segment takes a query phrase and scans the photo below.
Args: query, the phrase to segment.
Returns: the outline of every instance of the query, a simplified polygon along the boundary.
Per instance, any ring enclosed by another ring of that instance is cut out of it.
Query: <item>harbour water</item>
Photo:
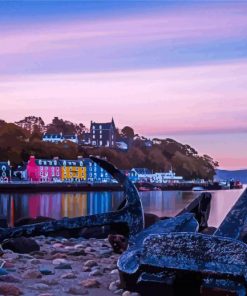
[[[73,217],[82,216],[112,211],[116,210],[123,199],[123,192],[60,192],[56,193],[42,193],[0,194],[0,217],[7,217],[9,226],[13,226],[15,220],[25,217],[31,217],[44,216],[59,219],[63,217]],[[164,191],[153,191],[149,192],[141,192],[140,194],[145,212],[155,214],[162,217],[166,216],[170,217],[174,216],[178,213],[189,203],[200,194],[200,192]],[[211,212],[208,225],[217,227],[234,204],[244,189],[241,190],[211,191],[212,195]]]

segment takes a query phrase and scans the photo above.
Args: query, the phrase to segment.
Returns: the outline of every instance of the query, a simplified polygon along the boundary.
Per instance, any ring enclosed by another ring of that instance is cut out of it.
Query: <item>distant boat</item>
[[[205,189],[203,187],[199,186],[196,186],[192,188],[192,191],[204,191]]]

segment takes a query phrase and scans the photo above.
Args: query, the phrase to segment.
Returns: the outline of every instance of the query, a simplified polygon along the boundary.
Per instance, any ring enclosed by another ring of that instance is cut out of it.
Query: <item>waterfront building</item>
[[[113,119],[112,117],[112,121],[107,123],[98,123],[91,121],[90,131],[91,143],[92,146],[101,147],[115,147],[116,145],[116,129],[115,124]]]
[[[55,134],[51,134],[45,133],[42,138],[42,141],[54,143],[61,143],[65,141],[69,141],[74,143],[77,144],[78,144],[78,138],[77,134],[67,135],[63,135],[63,133]]]
[[[22,181],[26,181],[28,180],[27,171],[27,165],[25,164],[23,165],[21,165],[16,168],[12,175],[14,179],[14,176],[16,180]]]
[[[172,171],[172,169],[168,171],[170,172],[165,172],[155,173],[154,175],[153,182],[158,183],[177,183],[183,181],[183,177],[181,176],[176,176],[176,173]]]
[[[11,179],[11,170],[10,163],[9,161],[7,162],[0,162],[0,183],[6,183],[10,181]]]
[[[51,160],[37,159],[36,160],[34,156],[30,156],[30,158],[27,165],[27,176],[29,181],[40,182],[56,182],[61,180],[61,166],[59,162],[59,160],[55,159]]]
[[[86,167],[87,175],[87,180],[88,182],[103,183],[108,183],[113,182],[113,178],[102,168],[96,163],[91,160],[92,159],[86,158],[84,161]]]
[[[150,170],[147,168],[132,168],[129,175],[130,180],[134,182],[149,182],[153,180],[154,175],[151,170]]]
[[[83,159],[79,159],[77,160],[59,160],[59,164],[61,165],[61,180],[63,181],[67,181],[71,182],[71,181],[75,182],[86,181],[87,175],[86,171],[86,167]]]

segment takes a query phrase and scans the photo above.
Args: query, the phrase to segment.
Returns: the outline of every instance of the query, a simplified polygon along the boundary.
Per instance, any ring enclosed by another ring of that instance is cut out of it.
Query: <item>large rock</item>
[[[29,253],[40,250],[40,247],[34,239],[22,237],[18,237],[20,238],[14,238],[10,239],[5,242],[2,243],[2,248],[11,250],[16,253]]]

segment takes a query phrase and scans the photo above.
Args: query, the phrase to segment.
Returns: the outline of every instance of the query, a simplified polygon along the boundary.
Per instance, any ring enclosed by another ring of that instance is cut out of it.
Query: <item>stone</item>
[[[124,290],[123,289],[119,289],[115,291],[114,290],[114,294],[118,295],[122,295],[122,294]]]
[[[54,248],[64,248],[64,245],[60,243],[56,243],[51,246]]]
[[[69,252],[68,255],[71,256],[85,256],[86,254],[84,250],[79,250],[81,249],[77,250],[74,250]]]
[[[99,264],[95,261],[93,260],[89,260],[85,262],[84,265],[86,267],[88,267],[93,268],[91,267],[96,266]]]
[[[120,283],[118,281],[115,281],[111,282],[108,289],[113,292],[119,289],[120,287]]]
[[[50,286],[57,285],[59,284],[58,280],[57,280],[53,278],[45,278],[41,280],[42,283]]]
[[[42,293],[37,296],[54,296],[54,294],[50,293]]]
[[[3,268],[0,268],[0,277],[8,274],[7,270]]]
[[[74,279],[78,277],[73,273],[71,272],[69,273],[64,274],[60,277],[63,279]]]
[[[87,290],[82,287],[71,287],[65,291],[67,293],[73,295],[86,295],[88,294],[88,290]]]
[[[119,273],[118,269],[114,269],[109,273],[112,274],[119,274]]]
[[[51,270],[47,268],[40,268],[39,270],[42,275],[51,275],[55,273]]]
[[[32,259],[29,261],[29,262],[34,265],[40,264],[42,262],[38,259],[34,259],[36,258]]]
[[[7,275],[0,276],[0,281],[3,282],[13,283],[17,283],[21,282],[20,278],[17,277],[9,274]]]
[[[94,270],[89,273],[89,276],[102,276],[103,275],[101,271],[97,269]]]
[[[52,259],[66,259],[68,257],[66,253],[56,253],[52,255]]]
[[[40,283],[35,283],[37,284],[33,284],[33,285],[29,287],[36,290],[48,290],[49,288],[50,287],[46,284]]]
[[[55,269],[72,269],[71,264],[67,263],[60,263],[60,264],[55,266]]]
[[[3,254],[1,258],[9,260],[13,260],[11,261],[18,259],[19,258],[19,254],[17,254],[13,252],[7,252]]]
[[[23,272],[25,273],[22,274],[22,278],[25,279],[34,279],[41,278],[42,276],[42,275],[39,271],[30,269],[27,270]]]
[[[18,238],[14,238],[7,240],[8,241],[2,243],[2,248],[4,249],[8,249],[21,254],[26,253],[30,253],[34,251],[39,251],[40,249],[40,247],[34,239],[23,237],[16,237]]]
[[[53,263],[51,264],[58,265],[62,263],[65,264],[69,262],[65,259],[61,258],[57,259],[55,259],[51,262]]]
[[[100,286],[100,284],[98,280],[94,279],[85,279],[87,280],[83,280],[81,283],[82,286],[86,288],[99,288]]]
[[[13,285],[9,284],[0,284],[0,294],[6,296],[18,296],[22,294],[20,289],[17,287]]]

